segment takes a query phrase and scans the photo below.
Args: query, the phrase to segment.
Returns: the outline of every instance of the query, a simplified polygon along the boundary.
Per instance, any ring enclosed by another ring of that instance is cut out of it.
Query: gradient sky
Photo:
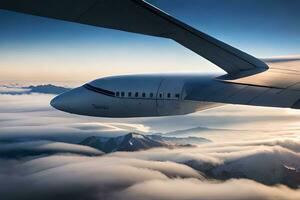
[[[170,40],[117,31],[38,17],[0,10],[0,79],[6,81],[41,81],[45,82],[60,81],[80,81],[84,82],[101,76],[128,73],[197,71],[202,72],[220,72],[222,71],[199,56]],[[148,0],[153,4],[172,15],[204,32],[258,57],[269,57],[296,54],[300,54],[300,1],[295,0],[190,0]]]

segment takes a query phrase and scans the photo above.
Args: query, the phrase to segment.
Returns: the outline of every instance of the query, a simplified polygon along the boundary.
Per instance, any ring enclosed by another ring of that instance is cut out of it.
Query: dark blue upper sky
[[[233,45],[249,51],[259,56],[267,56],[289,54],[296,54],[300,53],[300,0],[208,0],[173,0],[172,2],[168,0],[152,0],[151,2],[166,11],[200,30],[212,35]]]
[[[150,57],[157,61],[151,64],[158,65],[160,58],[165,65],[175,59],[177,63],[181,62],[192,65],[199,65],[196,60],[198,56],[174,43],[168,40],[100,28],[38,17],[21,14],[0,10],[0,53],[1,67],[18,69],[21,65],[27,62],[27,66],[31,65],[32,69],[42,60],[48,63],[46,70],[51,66],[51,60],[56,67],[55,61],[65,62],[65,67],[83,64],[94,66],[98,63],[98,71],[102,69],[101,65],[110,65],[103,61],[108,57],[113,61],[112,52],[118,58],[122,59],[125,69],[127,64],[138,65],[130,61],[135,57],[131,54],[137,54],[139,61],[146,61]],[[150,0],[148,1],[166,12],[208,34],[258,57],[267,57],[300,53],[300,0],[171,0]],[[90,57],[91,63],[81,59],[74,64],[79,55],[83,57]],[[7,79],[12,79],[12,71]],[[30,58],[36,58],[32,64]],[[104,62],[102,63],[94,57],[96,57]],[[114,63],[114,67],[120,63]],[[102,74],[110,74],[110,71]],[[144,63],[140,63],[141,68]],[[134,72],[134,68],[129,72]],[[128,72],[125,70],[119,72]]]

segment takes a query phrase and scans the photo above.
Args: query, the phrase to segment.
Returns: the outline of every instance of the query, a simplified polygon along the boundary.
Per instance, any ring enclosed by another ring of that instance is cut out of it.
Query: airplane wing
[[[0,0],[0,9],[4,9],[19,12],[74,22],[113,29],[172,39],[182,45],[210,61],[224,70],[230,75],[238,74],[242,72],[249,74],[255,74],[264,71],[268,68],[267,64],[260,60],[246,53],[220,41],[178,20],[157,8],[142,0]]]
[[[266,71],[261,73],[243,77],[219,77],[217,83],[207,87],[187,86],[194,89],[185,97],[186,100],[199,101],[203,101],[221,103],[248,105],[288,108],[300,109],[300,56],[295,56],[291,57],[263,59],[270,68]]]
[[[276,88],[285,89],[293,87],[293,88],[298,87],[298,83],[300,83],[300,56],[289,56],[289,57],[262,59],[269,65],[269,69],[261,73],[253,74],[250,75],[246,73],[242,73],[235,75],[230,76],[226,75],[218,78],[219,80],[232,83],[239,84],[253,85],[263,87]],[[300,89],[300,84],[299,87]]]

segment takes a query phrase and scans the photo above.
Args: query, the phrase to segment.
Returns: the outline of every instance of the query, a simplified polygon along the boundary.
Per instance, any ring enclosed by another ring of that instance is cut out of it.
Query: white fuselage
[[[213,76],[193,75],[186,74],[182,75],[174,75],[166,74],[164,75],[128,75],[107,77],[98,79],[60,95],[56,97],[51,101],[51,105],[57,109],[71,113],[83,115],[103,117],[146,117],[155,116],[178,115],[186,114],[216,106],[220,104],[195,101],[187,101],[185,98],[189,92],[192,92],[187,83],[201,87],[203,85],[213,82]]]

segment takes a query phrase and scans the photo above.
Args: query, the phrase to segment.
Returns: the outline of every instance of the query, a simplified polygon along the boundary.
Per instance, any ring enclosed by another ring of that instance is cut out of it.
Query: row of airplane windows
[[[149,95],[145,95],[147,94],[145,92],[141,93],[141,97],[139,93],[140,92],[136,92],[135,91],[134,96],[132,92],[128,92],[127,95],[127,97],[134,97],[139,98],[137,97],[148,98],[146,97],[150,98],[154,98],[154,93],[149,93]],[[117,92],[115,93],[116,97],[125,97],[125,92]],[[177,93],[173,95],[175,96],[174,97],[178,99],[179,99],[180,95],[181,94]],[[172,94],[171,96],[171,93],[167,93],[167,98],[171,98]],[[159,93],[159,98],[163,98],[163,93]]]

